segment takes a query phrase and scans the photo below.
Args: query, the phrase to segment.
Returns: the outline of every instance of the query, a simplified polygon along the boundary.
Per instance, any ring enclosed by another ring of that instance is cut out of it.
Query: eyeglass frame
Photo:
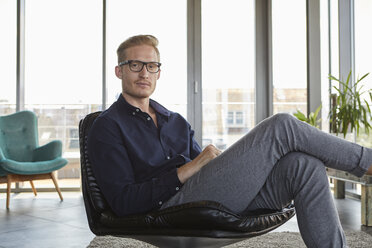
[[[159,62],[145,62],[138,60],[126,60],[121,62],[117,65],[120,66],[122,66],[127,64],[129,65],[129,69],[133,72],[141,72],[143,69],[143,67],[146,67],[146,70],[150,73],[158,73],[160,70],[161,63]],[[142,63],[142,66],[140,70],[138,71],[133,71],[130,66],[130,62],[131,63],[133,62],[138,62]],[[158,71],[154,72],[150,72],[147,66],[148,64],[152,64],[150,63],[155,63],[158,67]]]

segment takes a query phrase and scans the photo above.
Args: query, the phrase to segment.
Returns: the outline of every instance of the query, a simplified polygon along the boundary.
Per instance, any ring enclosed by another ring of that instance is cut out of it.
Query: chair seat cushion
[[[1,168],[1,165],[0,168],[0,176],[6,176],[8,173],[4,170]]]
[[[135,215],[124,217],[118,217],[110,211],[106,211],[101,214],[100,220],[107,228],[114,228],[122,234],[136,234],[136,232],[143,234],[145,233],[150,234],[173,233],[177,235],[183,234],[188,235],[192,234],[202,236],[212,236],[217,237],[220,235],[224,237],[228,236],[235,237],[249,233],[253,236],[259,235],[261,233],[265,233],[281,225],[291,218],[295,213],[293,206],[289,206],[281,210],[274,210],[262,209],[252,212],[248,212],[243,215],[237,214],[228,209],[219,203],[210,201],[200,201],[198,202],[193,202],[180,205],[142,215]]]
[[[0,161],[0,168],[1,166],[5,172],[13,174],[29,175],[38,174],[49,173],[51,172],[59,169],[66,165],[68,161],[65,159],[60,157],[55,159],[47,161],[29,162],[20,162],[9,159],[7,159]]]

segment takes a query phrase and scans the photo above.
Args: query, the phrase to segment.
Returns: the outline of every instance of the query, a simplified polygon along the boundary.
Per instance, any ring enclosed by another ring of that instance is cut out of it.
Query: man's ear
[[[122,79],[123,74],[122,73],[121,67],[117,66],[115,66],[115,75],[120,79]]]
[[[157,77],[157,81],[160,77],[161,70],[159,69]]]

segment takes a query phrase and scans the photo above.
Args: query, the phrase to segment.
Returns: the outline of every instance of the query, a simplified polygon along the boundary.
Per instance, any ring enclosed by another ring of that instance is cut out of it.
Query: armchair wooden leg
[[[30,184],[32,188],[34,195],[37,196],[37,192],[35,187],[34,186],[33,181],[30,180]]]
[[[372,226],[372,185],[362,185],[361,190],[361,221],[362,225],[371,226]]]
[[[344,199],[345,197],[345,182],[340,180],[334,179],[333,178],[334,184],[334,197],[337,199]]]
[[[61,200],[62,202],[63,200],[63,198],[60,190],[58,186],[58,184],[53,172],[51,173],[50,174],[56,189],[58,193]]]
[[[6,209],[9,209],[10,199],[11,188],[11,184],[12,180],[11,179],[11,175],[7,175],[7,194],[6,205]]]

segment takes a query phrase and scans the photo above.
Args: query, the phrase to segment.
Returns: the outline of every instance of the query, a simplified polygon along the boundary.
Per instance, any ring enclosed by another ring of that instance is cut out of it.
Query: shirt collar
[[[154,100],[150,99],[150,105],[154,110],[160,114],[165,115],[163,116],[169,117],[171,113],[170,112],[170,111],[160,104]]]
[[[125,99],[121,93],[117,101],[120,107],[124,109],[130,113],[131,114],[134,112],[138,112],[140,109],[128,103]],[[164,116],[169,117],[171,114],[171,112],[163,106],[154,100],[150,99],[150,106],[158,113]]]

